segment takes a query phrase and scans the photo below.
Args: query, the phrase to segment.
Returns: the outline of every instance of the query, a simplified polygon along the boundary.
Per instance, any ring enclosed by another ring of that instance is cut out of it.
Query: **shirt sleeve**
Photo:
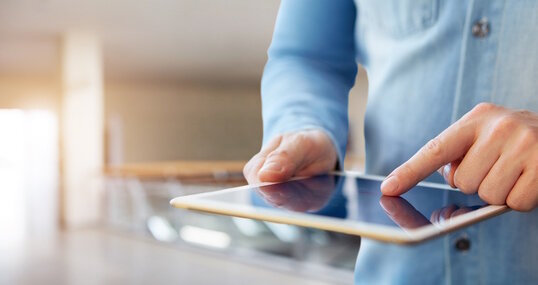
[[[348,98],[349,90],[353,86],[357,70],[355,55],[354,33],[356,10],[352,0],[282,0],[278,14],[272,41],[268,53],[268,60],[264,71],[261,90],[262,96],[262,113],[264,125],[264,144],[276,135],[296,130],[321,129],[327,133],[336,147],[339,159],[342,164],[345,153],[348,133]]]

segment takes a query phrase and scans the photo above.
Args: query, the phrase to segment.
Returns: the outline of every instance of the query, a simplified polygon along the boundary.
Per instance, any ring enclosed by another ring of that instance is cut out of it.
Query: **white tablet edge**
[[[490,205],[450,219],[446,222],[432,224],[416,229],[404,229],[397,226],[388,226],[321,216],[311,215],[298,212],[282,212],[260,207],[234,204],[218,201],[202,199],[205,197],[230,192],[239,191],[256,187],[274,184],[277,183],[261,183],[257,184],[247,185],[221,190],[178,197],[171,200],[170,204],[175,207],[212,213],[260,220],[278,223],[289,224],[332,231],[374,239],[382,241],[404,244],[411,244],[424,241],[458,229],[474,222],[479,219],[487,219],[510,210],[506,205]],[[332,174],[344,175],[381,181],[385,177],[372,175],[367,175],[356,172],[344,171],[346,172],[333,172]],[[417,186],[422,186],[447,190],[460,191],[447,185],[427,182],[420,182]],[[291,180],[302,179],[298,177]]]

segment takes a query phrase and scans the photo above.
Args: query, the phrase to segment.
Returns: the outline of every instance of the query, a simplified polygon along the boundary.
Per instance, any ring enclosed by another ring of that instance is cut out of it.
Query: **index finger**
[[[381,185],[381,190],[384,195],[389,195],[394,196],[403,194],[419,182],[444,165],[460,158],[464,155],[473,143],[475,136],[475,128],[473,123],[465,120],[460,120],[452,125],[424,146],[412,157],[406,162],[397,168],[385,179]]]

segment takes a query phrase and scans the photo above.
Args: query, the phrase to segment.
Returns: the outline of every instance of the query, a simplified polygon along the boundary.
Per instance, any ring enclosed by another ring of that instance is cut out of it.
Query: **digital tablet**
[[[179,197],[172,200],[171,204],[176,207],[219,214],[308,227],[354,235],[389,242],[408,244],[420,242],[495,216],[509,210],[506,205],[487,205],[476,195],[467,195],[442,184],[427,183],[423,182],[399,197],[383,196],[379,190],[383,177],[371,176],[345,172],[339,172],[305,178],[298,178],[286,182],[270,184],[250,185],[212,192]]]

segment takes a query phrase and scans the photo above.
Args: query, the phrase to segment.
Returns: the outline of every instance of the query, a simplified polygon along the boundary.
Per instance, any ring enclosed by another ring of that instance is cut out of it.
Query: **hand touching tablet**
[[[491,204],[507,204],[510,208],[521,211],[530,211],[538,205],[538,114],[527,111],[517,111],[486,103],[481,103],[427,144],[405,163],[393,171],[382,184],[381,189],[384,195],[399,195],[405,192],[439,168],[449,184],[467,194],[478,193],[482,200]]]

